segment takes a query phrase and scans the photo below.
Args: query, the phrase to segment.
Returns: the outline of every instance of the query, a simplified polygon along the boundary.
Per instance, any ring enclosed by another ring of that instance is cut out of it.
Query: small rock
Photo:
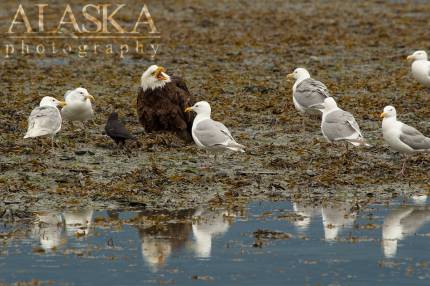
[[[315,176],[317,174],[312,170],[308,170],[310,169],[306,170],[306,174],[311,177]]]

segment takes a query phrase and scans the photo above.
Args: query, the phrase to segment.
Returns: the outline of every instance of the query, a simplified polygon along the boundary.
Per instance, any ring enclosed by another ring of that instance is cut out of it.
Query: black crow
[[[116,112],[112,112],[109,117],[105,127],[106,136],[107,134],[110,138],[114,140],[117,145],[124,145],[126,140],[130,139],[134,139],[134,138],[128,131],[125,127],[123,123],[118,119],[118,115]]]

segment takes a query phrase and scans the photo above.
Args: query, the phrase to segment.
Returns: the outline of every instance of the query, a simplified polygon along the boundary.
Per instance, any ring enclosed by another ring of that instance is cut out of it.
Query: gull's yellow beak
[[[62,101],[59,101],[58,104],[58,106],[62,107],[66,106],[66,102]]]
[[[166,69],[163,67],[158,67],[155,71],[155,76],[158,80],[162,81],[168,79],[162,74],[166,72]]]
[[[410,55],[406,58],[408,62],[410,62],[414,60],[416,58],[412,55]]]
[[[384,111],[382,114],[381,112],[380,118],[384,118],[386,115],[386,113]]]
[[[189,112],[193,111],[193,108],[191,107],[189,107],[185,109],[185,112]]]
[[[290,80],[294,79],[294,75],[295,74],[291,73],[287,75],[287,79]]]
[[[89,100],[95,101],[95,98],[91,95],[90,94],[88,95],[84,98],[89,99],[91,99]]]

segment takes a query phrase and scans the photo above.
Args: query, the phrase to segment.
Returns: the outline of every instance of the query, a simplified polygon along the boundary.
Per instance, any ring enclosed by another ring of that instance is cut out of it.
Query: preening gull
[[[306,69],[302,68],[296,68],[294,72],[287,75],[287,79],[294,79],[296,80],[293,86],[293,102],[296,109],[301,113],[305,113],[309,111],[314,110],[314,106],[318,104],[322,104],[324,101],[324,99],[330,97],[330,94],[327,88],[322,82],[315,80],[311,78],[309,73]]]
[[[245,146],[237,143],[226,126],[220,122],[215,121],[211,119],[211,108],[208,102],[204,101],[200,101],[185,110],[187,112],[193,111],[197,113],[197,115],[194,120],[192,128],[192,136],[196,144],[200,147],[217,150],[223,150],[228,149],[228,150],[244,152]]]
[[[76,121],[83,122],[89,120],[93,118],[94,112],[92,106],[91,100],[94,100],[94,97],[89,93],[87,89],[81,87],[70,91],[67,91],[64,97],[67,105],[61,109],[61,114],[63,119],[67,121],[72,121],[72,122]]]
[[[428,88],[430,88],[430,62],[428,61],[428,57],[426,52],[424,51],[417,51],[407,57],[408,62],[409,61],[413,63],[412,64],[411,68],[413,77],[421,84]]]
[[[41,136],[50,135],[52,140],[52,148],[55,134],[59,132],[61,129],[62,118],[57,106],[64,106],[67,104],[56,99],[51,97],[44,97],[41,101],[38,108],[37,106],[31,113],[28,119],[28,129],[26,134],[23,138],[32,138]]]
[[[337,105],[336,101],[331,97],[325,99],[323,105],[317,105],[316,108],[319,108],[323,113],[321,125],[321,129],[324,137],[330,142],[339,141],[345,141],[350,143],[355,146],[365,145],[366,146],[370,146],[366,141],[362,135],[359,126],[356,121],[352,114],[341,109]]]
[[[410,154],[420,152],[430,152],[430,138],[426,137],[420,132],[414,128],[401,122],[397,120],[397,116],[396,109],[392,106],[386,106],[381,116],[383,119],[382,123],[382,127],[383,137],[386,143],[394,150],[401,153],[406,154]],[[407,156],[403,163],[402,169],[400,174],[404,174],[407,158]]]

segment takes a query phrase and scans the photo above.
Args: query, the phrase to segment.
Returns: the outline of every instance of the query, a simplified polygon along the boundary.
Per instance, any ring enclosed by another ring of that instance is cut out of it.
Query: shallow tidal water
[[[193,285],[197,284],[222,285],[430,285],[430,207],[425,195],[395,201],[388,205],[374,205],[363,207],[351,204],[303,206],[290,201],[272,202],[255,202],[243,208],[230,210],[216,209],[202,209],[185,211],[173,214],[143,210],[116,210],[102,211],[87,209],[79,211],[49,212],[38,212],[30,224],[22,226],[4,219],[0,227],[0,283],[10,284],[24,281],[36,285]]]

